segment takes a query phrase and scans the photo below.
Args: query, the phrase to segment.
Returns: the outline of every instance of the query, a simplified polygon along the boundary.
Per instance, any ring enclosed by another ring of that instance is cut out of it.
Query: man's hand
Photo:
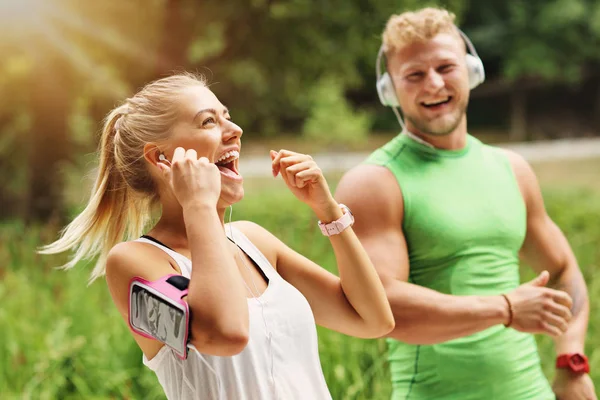
[[[566,292],[552,289],[545,287],[549,279],[549,275],[547,271],[543,271],[540,275],[533,280],[520,286],[513,291],[507,294],[507,296],[513,308],[513,319],[510,327],[522,332],[547,334],[554,337],[558,337],[567,330],[571,315],[570,308],[572,304],[572,300]]]
[[[555,378],[553,383],[552,388],[558,400],[598,400],[597,396],[596,396],[593,382],[588,374],[582,373],[577,374],[565,369],[557,369]]]

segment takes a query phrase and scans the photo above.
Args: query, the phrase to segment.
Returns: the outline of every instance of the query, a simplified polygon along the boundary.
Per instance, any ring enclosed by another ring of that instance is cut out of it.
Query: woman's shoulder
[[[251,221],[243,220],[231,223],[232,226],[238,230],[248,238],[253,244],[262,243],[264,242],[271,245],[279,241],[274,235],[265,228],[258,224]]]
[[[148,244],[140,241],[133,240],[121,242],[112,247],[108,253],[107,262],[110,261],[117,264],[127,263],[136,260],[149,258],[156,254],[159,250]]]
[[[163,251],[155,246],[139,241],[134,240],[119,243],[112,248],[109,252],[106,261],[106,271],[107,275],[114,274],[122,276],[143,276],[148,279],[152,279],[154,275],[158,275],[171,265],[168,255]]]
[[[237,221],[230,224],[235,228],[241,232],[269,261],[274,266],[276,266],[276,262],[278,251],[283,244],[279,239],[265,228],[251,221]]]

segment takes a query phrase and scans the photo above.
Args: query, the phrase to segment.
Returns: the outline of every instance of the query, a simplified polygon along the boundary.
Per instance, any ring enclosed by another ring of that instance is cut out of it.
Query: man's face
[[[457,36],[443,33],[423,42],[417,42],[406,45],[388,57],[388,70],[393,80],[400,106],[402,110],[409,130],[414,132],[440,136],[447,135],[453,132],[464,119],[469,97],[469,87],[465,56],[466,52],[463,41]]]

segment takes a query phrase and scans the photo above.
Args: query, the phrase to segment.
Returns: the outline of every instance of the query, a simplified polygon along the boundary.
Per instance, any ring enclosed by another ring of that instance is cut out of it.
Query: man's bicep
[[[551,277],[555,277],[561,274],[565,268],[571,263],[575,262],[573,253],[567,240],[560,228],[549,218],[546,214],[543,218],[528,220],[526,237],[519,253],[520,257],[537,273],[546,270],[550,273]]]
[[[391,229],[378,232],[366,232],[362,234],[357,232],[359,239],[363,245],[375,267],[379,275],[384,279],[391,279],[404,281],[408,281],[409,271],[409,267],[407,245],[401,230]]]
[[[535,173],[531,167],[520,155],[506,151],[519,185],[526,207],[527,218],[526,225],[526,235],[519,254],[524,261],[537,272],[548,270],[552,276],[558,275],[569,262],[572,256],[570,247],[560,228],[553,222],[547,213],[541,189]]]
[[[386,168],[373,165],[362,165],[347,172],[338,185],[335,196],[338,201],[347,205],[352,211],[355,217],[353,228],[381,277],[407,281],[409,272],[409,268],[407,246],[402,229],[403,211],[403,200],[401,191],[395,176]]]

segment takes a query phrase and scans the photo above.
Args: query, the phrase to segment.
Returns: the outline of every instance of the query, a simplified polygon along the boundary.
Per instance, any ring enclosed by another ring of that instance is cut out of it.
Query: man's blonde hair
[[[393,15],[389,18],[383,33],[383,43],[385,52],[389,54],[398,50],[404,46],[415,42],[429,40],[441,33],[447,33],[459,35],[455,25],[455,14],[443,9],[428,7],[415,11],[405,12],[398,15]]]

